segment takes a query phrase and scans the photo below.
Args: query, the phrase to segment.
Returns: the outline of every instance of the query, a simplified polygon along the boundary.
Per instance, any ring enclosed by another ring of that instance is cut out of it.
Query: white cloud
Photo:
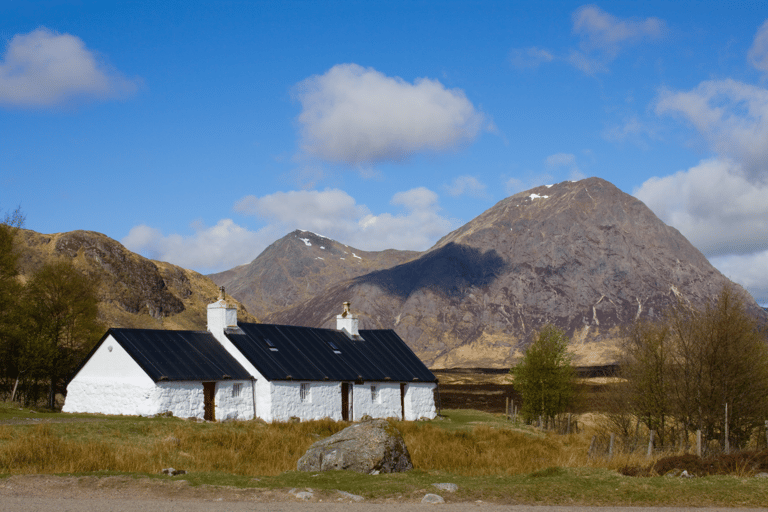
[[[241,214],[254,215],[285,227],[286,233],[295,229],[305,229],[334,238],[333,232],[348,232],[357,219],[368,213],[367,208],[356,204],[355,199],[340,189],[327,189],[323,191],[309,190],[278,192],[261,197],[250,195],[243,198],[235,204],[235,210]]]
[[[164,235],[159,230],[146,225],[135,226],[121,242],[129,249],[152,259],[170,262],[177,265],[204,273],[214,272],[228,269],[252,260],[270,243],[279,236],[269,228],[254,232],[236,224],[230,219],[222,219],[215,226],[209,227],[196,223],[192,225],[195,234],[186,237],[178,234]]]
[[[569,153],[558,153],[548,156],[545,160],[545,165],[548,170],[554,171],[561,168],[566,168],[569,172],[569,179],[572,181],[578,181],[586,177],[577,165],[576,156]]]
[[[510,61],[513,66],[520,69],[531,68],[535,68],[544,63],[551,62],[554,58],[552,54],[547,50],[536,47],[510,49]]]
[[[768,74],[768,21],[767,19],[758,30],[752,45],[749,50],[747,56],[750,63],[757,69]]]
[[[135,92],[140,82],[136,79],[127,79],[101,62],[94,53],[86,48],[82,40],[70,34],[58,34],[42,27],[27,34],[17,34],[10,41],[0,66],[0,104],[29,107],[61,105],[73,99],[95,98],[102,99],[125,96]]]
[[[569,60],[577,68],[588,74],[607,71],[607,64],[614,60],[626,46],[646,40],[654,40],[662,38],[667,31],[666,22],[654,17],[643,19],[622,19],[606,12],[594,5],[585,5],[576,10],[573,14],[573,33],[581,37],[580,50],[572,52]]]
[[[656,114],[673,113],[679,114],[687,120],[701,133],[716,152],[734,159],[740,164],[739,168],[750,181],[761,183],[768,183],[768,90],[763,88],[747,84],[730,79],[701,82],[695,89],[685,92],[662,91],[656,104]]]
[[[274,231],[286,233],[296,229],[306,229],[364,250],[381,250],[390,248],[420,250],[426,250],[439,238],[455,227],[455,222],[442,216],[437,194],[427,188],[422,187],[400,192],[392,197],[391,204],[403,208],[404,212],[373,214],[367,206],[357,204],[355,200],[345,192],[337,189],[330,189],[322,191],[302,191],[280,192],[261,197],[249,196],[237,202],[236,209],[245,214],[252,214],[269,221]]]
[[[455,197],[463,195],[469,195],[469,196],[482,199],[487,197],[486,185],[473,176],[460,176],[455,178],[451,184],[446,187],[449,194],[450,195]]]
[[[364,68],[355,64],[343,64],[335,66],[322,75],[313,76],[296,85],[296,93],[303,109],[298,119],[301,125],[301,147],[306,153],[327,161],[359,166],[364,166],[386,161],[404,161],[415,153],[423,151],[445,151],[474,140],[484,122],[484,117],[459,89],[446,89],[439,81],[422,78],[411,84],[397,77],[389,77],[371,68]]]
[[[711,263],[727,277],[733,281],[738,283],[745,287],[752,295],[758,303],[764,306],[768,306],[768,277],[766,277],[766,269],[768,269],[768,250],[744,255],[731,255],[711,258]]]
[[[545,160],[545,165],[549,168],[555,168],[565,166],[569,167],[575,165],[576,161],[575,155],[568,153],[558,153],[548,156]]]
[[[768,288],[768,274],[763,267],[761,272],[756,272],[747,266],[738,267],[759,260],[768,248],[768,185],[753,184],[741,176],[736,163],[721,159],[705,160],[691,169],[661,178],[651,178],[634,191],[634,195],[644,203],[665,222],[679,230],[688,240],[708,257],[716,267],[744,286],[755,296]]]

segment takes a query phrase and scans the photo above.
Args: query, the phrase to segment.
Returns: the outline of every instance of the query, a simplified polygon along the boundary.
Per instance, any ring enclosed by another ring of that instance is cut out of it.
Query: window
[[[373,385],[370,386],[371,390],[371,397],[372,403],[381,403],[380,391],[378,387],[379,386]]]
[[[233,384],[232,391],[232,397],[240,397],[242,384],[238,383],[237,384]]]
[[[301,402],[311,402],[311,392],[310,383],[301,383],[300,386],[300,398]]]
[[[328,340],[327,343],[329,347],[333,350],[335,354],[341,354],[341,351],[337,344],[332,341]]]
[[[267,338],[263,338],[270,351],[278,351],[278,349],[275,345],[271,340]]]

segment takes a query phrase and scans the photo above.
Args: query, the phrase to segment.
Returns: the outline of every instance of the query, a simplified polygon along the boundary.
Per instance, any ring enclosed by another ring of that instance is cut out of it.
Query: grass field
[[[747,471],[739,476],[714,476],[691,479],[623,476],[616,470],[624,465],[649,465],[643,455],[621,455],[608,462],[605,458],[587,458],[590,430],[564,437],[508,421],[502,415],[472,410],[444,410],[445,419],[428,422],[393,422],[403,435],[416,468],[404,474],[361,475],[349,472],[303,473],[295,470],[297,460],[312,443],[346,427],[345,423],[329,421],[266,424],[257,422],[199,423],[164,417],[150,418],[51,413],[33,413],[14,404],[0,404],[0,474],[129,475],[144,478],[163,478],[157,472],[169,466],[189,472],[172,480],[185,479],[192,485],[200,484],[269,488],[311,487],[317,491],[338,489],[373,499],[408,497],[429,492],[433,483],[450,482],[459,485],[458,493],[443,495],[449,501],[489,501],[501,503],[530,503],[608,505],[765,506],[768,502],[768,479],[751,477]]]

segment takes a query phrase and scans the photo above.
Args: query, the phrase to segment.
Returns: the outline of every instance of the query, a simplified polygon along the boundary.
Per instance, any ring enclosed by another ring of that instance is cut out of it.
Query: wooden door
[[[203,382],[204,394],[204,419],[208,421],[215,421],[215,382]]]
[[[345,382],[341,382],[341,403],[342,421],[349,421],[349,384]]]

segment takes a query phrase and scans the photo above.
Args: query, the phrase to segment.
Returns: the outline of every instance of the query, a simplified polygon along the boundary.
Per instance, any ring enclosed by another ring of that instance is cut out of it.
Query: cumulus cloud
[[[355,64],[344,64],[335,66],[322,75],[313,76],[299,83],[294,91],[303,107],[298,119],[301,126],[301,148],[305,152],[323,160],[357,166],[364,166],[386,161],[404,161],[417,152],[449,150],[475,139],[484,124],[484,117],[459,89],[446,89],[439,81],[421,77],[412,84],[397,77],[388,77],[372,68],[364,68]]]
[[[691,123],[718,154],[726,156],[740,163],[739,169],[751,181],[758,183],[768,183],[768,90],[730,79],[706,81],[690,91],[675,92],[663,89],[655,106],[657,114],[678,114]]]
[[[559,153],[548,156],[545,160],[545,165],[548,170],[553,171],[562,168],[569,170],[569,179],[573,181],[578,181],[586,177],[578,167],[576,157],[574,154],[566,153]]]
[[[536,47],[530,47],[528,48],[519,48],[510,50],[510,63],[515,67],[520,69],[533,68],[537,68],[539,65],[550,62],[555,58],[548,50]]]
[[[190,236],[184,236],[177,234],[165,235],[157,229],[146,225],[135,226],[121,242],[130,250],[156,260],[166,261],[187,268],[206,273],[228,269],[252,260],[270,243],[276,238],[276,233],[269,228],[254,232],[236,224],[230,219],[222,219],[214,226],[208,227],[199,223],[192,224],[194,233]]]
[[[660,178],[651,178],[634,191],[634,195],[648,206],[665,222],[679,230],[695,246],[704,253],[719,270],[744,286],[756,297],[768,289],[768,274],[763,266],[760,273],[747,266],[751,262],[761,261],[768,249],[768,185],[754,184],[743,177],[736,163],[722,159],[710,159],[702,162],[693,168]]]
[[[711,258],[711,263],[727,277],[733,281],[739,283],[747,289],[759,304],[764,306],[768,306],[768,281],[765,269],[768,268],[768,250],[754,253],[742,255],[731,255]]]
[[[463,195],[469,195],[469,196],[482,199],[487,197],[486,185],[473,176],[460,176],[455,178],[451,184],[446,187],[449,194],[450,195],[455,197]]]
[[[634,191],[634,195],[644,202],[663,220],[677,229],[707,256],[722,256],[728,254],[745,254],[768,249],[768,186],[752,184],[740,175],[735,163],[718,158],[704,161],[692,168],[662,178],[652,177]]]
[[[667,30],[666,24],[663,20],[653,17],[642,19],[623,19],[608,13],[594,5],[585,5],[576,10],[573,14],[573,33],[581,38],[579,50],[572,53],[569,59],[574,66],[588,74],[607,71],[607,65],[616,58],[623,49],[630,45],[639,43],[645,40],[656,40],[662,38]]]
[[[752,65],[757,69],[765,73],[768,73],[768,20],[766,20],[759,29],[749,50],[747,56],[750,63]]]
[[[306,229],[364,250],[381,250],[390,248],[420,250],[426,250],[440,237],[446,234],[455,226],[455,222],[442,216],[437,194],[428,189],[422,187],[396,193],[391,200],[392,205],[402,208],[403,212],[374,214],[366,206],[357,204],[354,198],[340,190],[278,192],[261,197],[248,196],[237,203],[236,209],[242,213],[255,215],[268,221],[279,230],[289,232],[295,229]]]
[[[88,49],[80,38],[69,34],[58,34],[46,28],[39,28],[27,34],[17,34],[12,38],[0,63],[0,104],[24,107],[55,106],[63,104],[73,99],[97,98],[104,99],[124,96],[134,93],[141,81],[126,78],[101,62],[93,52]]]

